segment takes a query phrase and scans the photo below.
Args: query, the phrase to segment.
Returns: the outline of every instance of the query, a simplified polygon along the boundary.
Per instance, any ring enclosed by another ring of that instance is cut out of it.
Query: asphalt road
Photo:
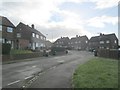
[[[75,69],[76,69],[78,65],[84,63],[89,60],[89,58],[93,57],[93,54],[89,52],[83,51],[68,51],[70,52],[66,55],[60,56],[53,56],[36,58],[32,58],[32,60],[23,62],[14,63],[2,65],[2,87],[5,88],[22,88],[20,87],[27,88],[70,88],[71,86],[71,79]]]

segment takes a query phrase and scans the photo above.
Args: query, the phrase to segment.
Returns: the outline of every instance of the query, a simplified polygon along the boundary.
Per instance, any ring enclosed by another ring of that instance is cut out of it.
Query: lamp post
[[[47,50],[47,39],[46,40],[45,38],[45,44]],[[46,38],[47,38],[47,35],[49,34],[46,34]]]

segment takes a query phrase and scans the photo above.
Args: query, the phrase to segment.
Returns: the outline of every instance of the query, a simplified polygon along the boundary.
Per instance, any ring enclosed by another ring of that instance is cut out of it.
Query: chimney
[[[76,38],[78,38],[78,35],[76,35]]]
[[[34,24],[33,24],[31,26],[34,30]]]
[[[101,36],[104,34],[100,33],[100,37]]]

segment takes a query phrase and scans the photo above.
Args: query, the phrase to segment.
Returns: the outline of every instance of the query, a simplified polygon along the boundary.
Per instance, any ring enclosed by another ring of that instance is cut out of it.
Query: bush
[[[16,49],[12,49],[10,53],[13,55],[14,54],[23,54],[32,53],[32,51],[28,50],[24,50]]]
[[[11,46],[11,44],[7,44],[5,43],[3,44],[2,45],[2,54],[10,54]]]
[[[51,52],[57,51],[55,52],[61,52],[67,50],[63,47],[53,47],[51,48]]]

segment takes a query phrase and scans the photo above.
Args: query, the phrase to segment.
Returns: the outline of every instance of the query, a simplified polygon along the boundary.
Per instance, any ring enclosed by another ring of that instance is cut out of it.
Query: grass
[[[72,79],[72,83],[74,88],[118,88],[118,61],[116,60],[111,59],[99,58],[94,58],[92,59],[86,63],[82,65],[79,66],[76,70],[74,74]]]
[[[11,55],[16,54],[21,54],[32,53],[32,51],[28,50],[18,50],[14,49],[12,50],[11,50],[10,54],[13,54]]]

